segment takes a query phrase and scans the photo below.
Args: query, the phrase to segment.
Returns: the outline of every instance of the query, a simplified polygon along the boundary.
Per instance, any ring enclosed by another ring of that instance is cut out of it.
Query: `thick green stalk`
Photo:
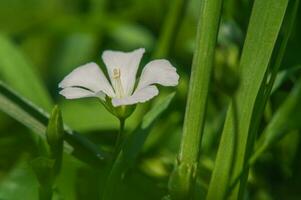
[[[194,55],[191,73],[190,83],[184,123],[182,140],[177,164],[171,176],[169,185],[171,197],[175,199],[190,199],[193,192],[192,188],[194,187],[195,177],[200,152],[201,140],[203,131],[206,112],[206,108],[210,79],[213,66],[214,54],[219,26],[222,4],[222,0],[203,0],[201,3],[201,9],[197,31],[196,44],[196,49]]]
[[[159,38],[158,44],[155,49],[153,57],[158,58],[160,58],[168,56],[169,52],[177,34],[176,34],[178,29],[180,26],[183,16],[188,0],[175,0],[170,4],[170,8],[162,27],[162,31]]]
[[[234,98],[237,100],[238,129],[237,138],[238,141],[235,152],[233,150],[234,134],[233,115],[231,107],[228,111],[216,160],[215,166],[209,188],[207,199],[213,199],[217,200],[225,198],[229,182],[241,172],[246,164],[247,156],[252,148],[251,141],[254,137],[248,134],[252,131],[252,118],[254,111],[258,105],[257,98],[266,73],[279,32],[288,2],[288,0],[255,0],[246,39],[244,46],[240,63],[239,72],[241,83],[239,88]],[[232,199],[240,199],[238,195],[244,194],[238,191],[244,191],[245,183],[240,189],[238,184],[238,186],[231,196]],[[233,168],[231,170],[233,152],[236,158]],[[228,173],[232,170],[233,174]]]

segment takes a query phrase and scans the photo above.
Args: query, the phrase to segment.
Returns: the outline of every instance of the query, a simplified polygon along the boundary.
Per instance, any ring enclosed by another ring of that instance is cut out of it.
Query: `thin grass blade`
[[[217,200],[225,198],[230,181],[234,177],[235,177],[243,170],[246,163],[247,153],[252,147],[249,134],[251,127],[252,116],[255,108],[255,103],[266,73],[285,13],[288,4],[288,0],[255,0],[244,46],[240,63],[239,73],[241,82],[240,87],[237,92],[228,111],[218,151],[214,169],[208,191],[207,199],[213,199]],[[238,195],[242,195],[244,190],[244,184],[240,189],[238,184],[231,197],[233,199],[241,199]],[[237,120],[235,121],[233,110],[237,110]],[[239,141],[235,147],[233,145],[235,140]],[[237,125],[237,134],[235,135],[235,127]],[[234,105],[237,109],[232,109]],[[232,103],[237,101],[235,105]],[[229,174],[231,170],[233,173]],[[234,163],[233,156],[235,157]],[[236,150],[234,153],[234,147]]]

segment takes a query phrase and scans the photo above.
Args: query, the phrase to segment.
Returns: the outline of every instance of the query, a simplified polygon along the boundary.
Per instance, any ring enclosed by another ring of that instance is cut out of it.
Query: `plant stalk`
[[[121,118],[119,120],[119,129],[116,142],[115,145],[114,154],[114,158],[118,158],[117,157],[122,148],[122,145],[125,139],[124,131],[125,123],[125,119]]]
[[[214,53],[216,45],[221,13],[222,0],[203,0],[201,3],[201,8],[197,30],[196,45],[191,72],[190,84],[189,86],[188,97],[184,122],[182,139],[177,163],[173,172],[170,178],[169,185],[170,195],[172,199],[192,199],[195,183],[197,166],[200,155],[201,140],[203,133],[206,111],[207,100],[209,91],[209,84],[211,79],[214,57]]]

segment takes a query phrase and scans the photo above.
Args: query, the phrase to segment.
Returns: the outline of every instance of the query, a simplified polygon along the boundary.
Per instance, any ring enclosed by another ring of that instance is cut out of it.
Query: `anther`
[[[120,69],[118,68],[114,68],[113,71],[113,78],[116,79],[120,78]]]

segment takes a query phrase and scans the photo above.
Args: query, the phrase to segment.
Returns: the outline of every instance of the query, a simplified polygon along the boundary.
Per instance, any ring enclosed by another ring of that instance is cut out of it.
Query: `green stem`
[[[214,57],[214,52],[215,50],[221,14],[222,0],[203,0],[201,3],[201,8],[197,30],[196,45],[191,72],[191,75],[185,116],[183,128],[183,134],[178,158],[178,162],[170,178],[169,184],[170,194],[172,199],[192,199],[196,176],[196,171],[200,154],[201,140],[203,133],[206,111],[207,100],[209,91],[209,85],[212,72]]]
[[[39,200],[51,200],[52,198],[53,191],[52,190],[51,186],[40,186],[39,189]]]
[[[122,145],[125,139],[124,130],[125,123],[125,119],[120,118],[119,121],[119,130],[115,146],[114,153],[114,158],[118,158],[117,157],[122,148]]]
[[[121,174],[117,172],[119,172],[122,170],[123,166],[121,162],[122,151],[124,143],[126,139],[126,135],[124,134],[125,120],[124,118],[119,118],[119,130],[114,150],[113,158],[110,165],[108,167],[108,174],[107,178],[103,192],[102,197],[103,200],[109,200],[113,198],[114,194],[115,186],[118,185],[120,179]]]

